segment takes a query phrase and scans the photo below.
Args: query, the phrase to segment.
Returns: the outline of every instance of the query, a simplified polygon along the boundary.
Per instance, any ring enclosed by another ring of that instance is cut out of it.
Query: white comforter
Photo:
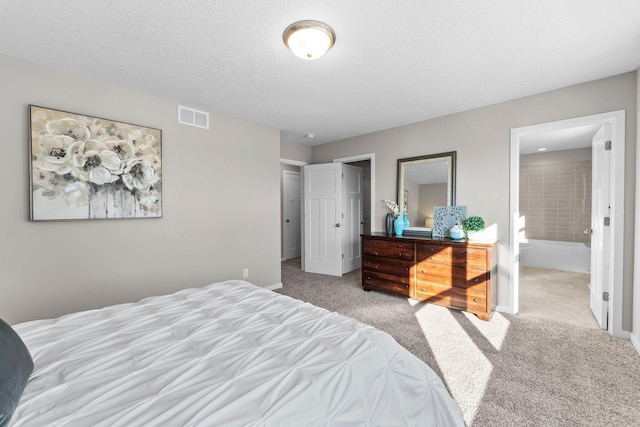
[[[57,319],[28,322],[14,326],[32,353],[35,368],[12,420],[11,426],[349,426],[446,426],[463,425],[461,412],[435,373],[425,364],[394,341],[392,337],[374,328],[328,311],[241,281],[227,281],[199,289],[187,289],[171,295],[147,298],[137,303],[120,305],[63,316]]]

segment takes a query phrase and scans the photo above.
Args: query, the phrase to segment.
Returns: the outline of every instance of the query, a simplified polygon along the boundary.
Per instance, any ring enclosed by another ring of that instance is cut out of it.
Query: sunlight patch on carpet
[[[461,407],[467,420],[472,420],[482,400],[493,371],[492,355],[499,350],[503,342],[510,324],[506,318],[496,313],[490,322],[481,321],[475,316],[468,313],[453,312],[446,308],[429,304],[425,304],[416,310],[415,316],[442,373],[443,380],[447,385],[451,394]]]

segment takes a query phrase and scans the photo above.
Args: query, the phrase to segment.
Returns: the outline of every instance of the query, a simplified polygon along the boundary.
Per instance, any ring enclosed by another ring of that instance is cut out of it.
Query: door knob
[[[361,222],[360,220],[360,224],[363,225],[366,223],[363,219]]]
[[[338,223],[337,222],[336,227],[340,228],[338,227],[341,227],[341,225],[342,224]]]
[[[286,219],[286,222],[288,223],[291,221],[288,219]]]

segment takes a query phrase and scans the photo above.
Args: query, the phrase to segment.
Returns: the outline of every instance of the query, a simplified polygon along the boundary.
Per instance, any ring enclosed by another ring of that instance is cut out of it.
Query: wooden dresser
[[[476,314],[481,320],[489,320],[495,308],[497,300],[497,274],[498,242],[453,241],[447,238],[436,238],[405,236],[400,237],[388,236],[383,233],[362,234],[362,284],[364,291],[374,290],[387,292]]]

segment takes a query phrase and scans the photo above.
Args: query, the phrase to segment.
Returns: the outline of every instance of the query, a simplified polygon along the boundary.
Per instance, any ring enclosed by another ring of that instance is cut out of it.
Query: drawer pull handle
[[[479,280],[480,279],[476,277],[474,280],[474,282],[478,282]]]
[[[371,276],[367,276],[367,279],[370,280],[371,280]]]
[[[402,253],[398,253],[398,256],[401,257],[402,257],[403,254]]]
[[[428,258],[431,260],[433,260],[433,257],[431,256]]]
[[[478,299],[476,298],[473,299],[474,302],[478,302]]]
[[[398,244],[398,248],[402,248],[402,244]]]
[[[434,252],[434,248],[432,246],[430,249],[431,252]]]
[[[377,245],[377,242],[375,241],[374,240],[373,245]]]
[[[405,271],[408,271],[410,269],[407,267],[405,267]]]
[[[425,270],[421,270],[421,273],[424,274],[425,272]]]
[[[425,289],[423,288],[420,289],[422,290],[420,291],[425,292]]]

